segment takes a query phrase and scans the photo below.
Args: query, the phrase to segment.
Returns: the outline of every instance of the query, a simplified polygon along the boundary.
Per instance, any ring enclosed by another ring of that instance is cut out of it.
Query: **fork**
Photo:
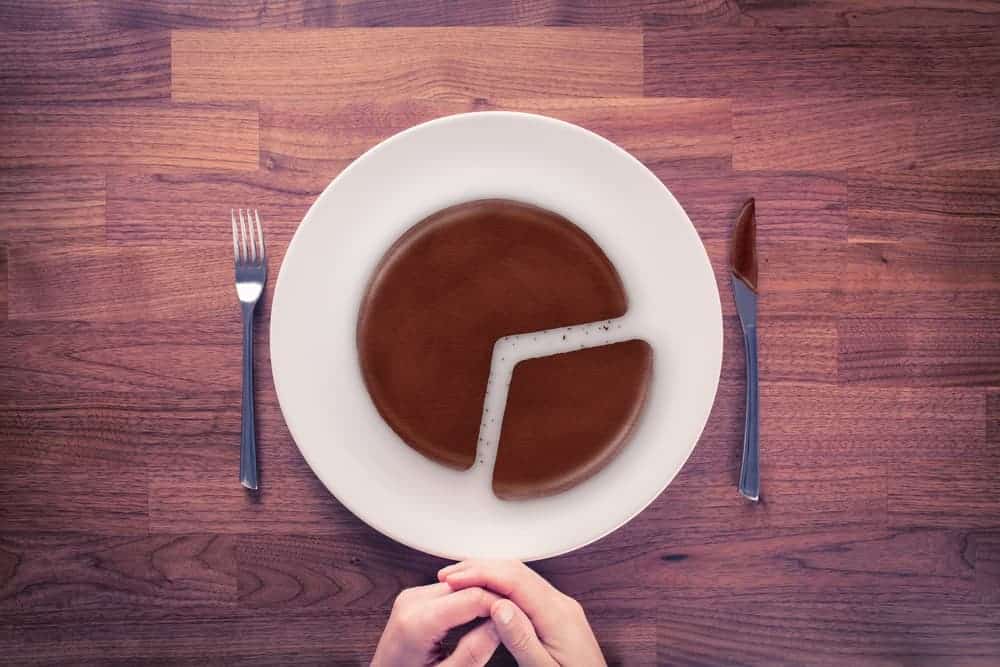
[[[258,490],[258,474],[256,450],[253,380],[253,328],[254,312],[266,282],[266,256],[260,220],[256,209],[247,209],[244,218],[244,209],[231,210],[232,230],[233,236],[236,290],[242,308],[243,342],[242,410],[240,473],[241,484],[248,489]],[[256,239],[253,231],[256,224]]]

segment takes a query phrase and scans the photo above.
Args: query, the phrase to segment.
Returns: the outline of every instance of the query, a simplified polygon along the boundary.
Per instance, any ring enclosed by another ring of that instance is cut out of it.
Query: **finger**
[[[414,601],[422,601],[442,597],[453,592],[453,589],[446,582],[438,582],[436,583],[407,589],[403,592]]]
[[[470,631],[460,640],[452,654],[438,665],[440,667],[481,667],[487,663],[494,653],[501,640],[492,621],[488,621]]]
[[[429,585],[405,589],[399,592],[396,597],[393,604],[393,610],[396,611],[415,605],[419,605],[428,600],[434,599],[452,593],[453,589],[446,583],[441,582]]]
[[[440,582],[444,582],[448,575],[453,572],[457,571],[463,567],[468,561],[462,561],[454,563],[439,570],[438,575],[438,579]]]
[[[496,594],[477,587],[472,587],[437,598],[425,603],[425,607],[422,613],[426,620],[428,633],[434,635],[442,634],[452,628],[468,622],[476,618],[488,617],[492,606],[499,598]]]
[[[553,616],[559,614],[553,601],[562,599],[561,594],[539,575],[522,563],[515,561],[467,561],[462,567],[448,574],[445,579],[454,590],[460,590],[472,586],[487,588],[511,600],[522,609],[535,621],[555,620]]]
[[[529,618],[518,606],[509,600],[500,600],[492,606],[491,615],[499,637],[520,667],[557,667],[557,664],[541,643]]]

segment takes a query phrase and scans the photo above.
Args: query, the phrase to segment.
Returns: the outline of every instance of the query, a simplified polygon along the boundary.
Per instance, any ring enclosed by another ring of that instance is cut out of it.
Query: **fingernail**
[[[505,601],[498,604],[497,619],[503,624],[509,624],[514,615],[514,610],[511,603]]]

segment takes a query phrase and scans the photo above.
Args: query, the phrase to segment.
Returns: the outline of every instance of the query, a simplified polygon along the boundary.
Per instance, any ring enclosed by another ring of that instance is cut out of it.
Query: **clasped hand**
[[[372,662],[373,667],[404,667],[434,665],[445,667],[479,667],[486,664],[501,642],[522,667],[601,666],[606,664],[582,607],[577,601],[563,594],[527,566],[516,561],[468,560],[443,568],[438,574],[438,583],[404,590],[397,597]],[[455,650],[441,661],[438,657],[439,644],[449,630],[478,618],[488,619],[460,639]]]

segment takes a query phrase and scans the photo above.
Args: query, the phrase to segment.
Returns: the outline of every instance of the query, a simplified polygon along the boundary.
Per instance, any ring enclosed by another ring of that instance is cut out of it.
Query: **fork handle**
[[[243,335],[242,418],[241,436],[240,479],[242,485],[248,489],[258,490],[258,474],[256,448],[254,402],[253,359],[253,328],[255,303],[242,305]]]
[[[756,326],[744,327],[744,338],[746,358],[746,405],[743,455],[739,483],[739,491],[742,496],[752,501],[758,501],[760,492],[759,449],[759,399],[757,345]]]

